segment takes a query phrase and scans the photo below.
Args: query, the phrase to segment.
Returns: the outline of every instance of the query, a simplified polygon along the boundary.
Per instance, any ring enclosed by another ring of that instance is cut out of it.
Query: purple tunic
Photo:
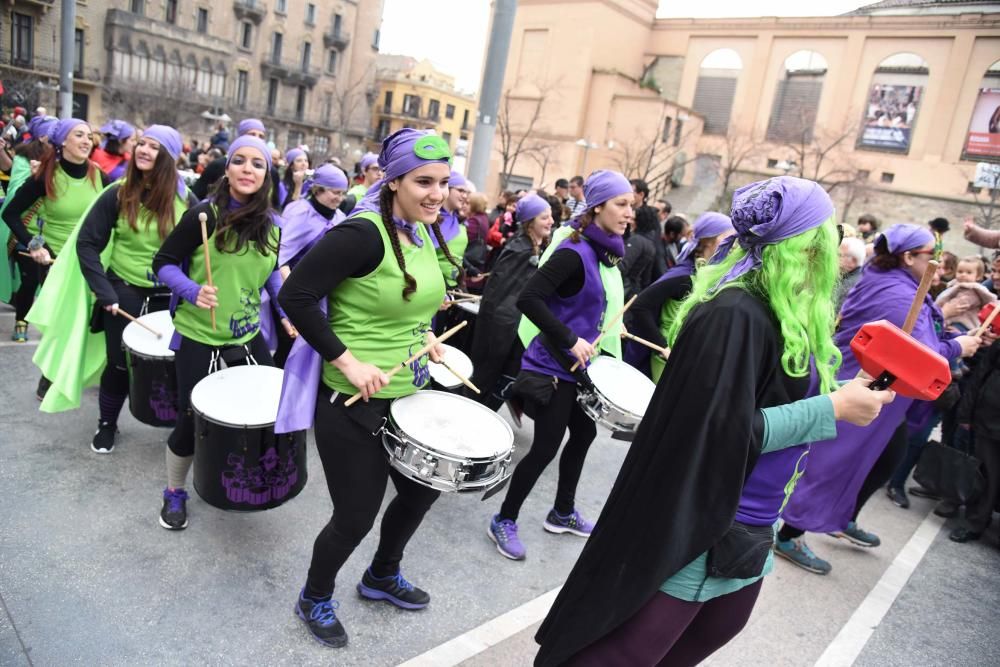
[[[893,402],[883,408],[878,418],[865,428],[845,423],[838,423],[838,437],[831,441],[816,443],[809,456],[809,467],[784,511],[784,518],[792,527],[813,532],[833,532],[843,530],[851,520],[860,488],[894,432],[905,420],[913,400],[898,395]],[[850,349],[850,342],[863,324],[885,319],[901,327],[918,286],[917,280],[905,269],[880,270],[869,265],[860,280],[845,300],[841,312],[841,323],[833,338],[845,358],[837,379],[847,380],[856,376],[861,368]],[[912,336],[949,360],[955,358],[961,353],[960,345],[943,333],[943,318],[940,310],[928,295],[920,313]]]
[[[278,262],[280,266],[288,265],[290,267],[318,242],[329,229],[344,220],[345,216],[341,211],[337,210],[332,219],[328,220],[316,210],[309,199],[301,199],[289,204],[282,213],[283,222]]]
[[[606,297],[600,274],[598,257],[591,243],[585,240],[575,243],[567,237],[556,250],[567,248],[579,253],[584,269],[584,286],[574,295],[566,299],[554,294],[545,301],[552,314],[579,337],[589,341],[596,339],[606,307]],[[522,358],[522,369],[547,375],[553,375],[564,381],[575,382],[573,376],[557,361],[553,358],[541,343],[541,337],[545,334],[539,334],[530,342]],[[567,352],[567,358],[572,358]]]

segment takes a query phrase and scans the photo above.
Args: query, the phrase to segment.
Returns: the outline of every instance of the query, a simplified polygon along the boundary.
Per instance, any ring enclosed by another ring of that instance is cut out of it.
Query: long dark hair
[[[117,194],[119,208],[133,231],[138,232],[138,220],[140,212],[140,205],[143,204],[147,212],[144,216],[146,227],[155,216],[159,236],[161,240],[166,238],[175,225],[175,198],[177,194],[177,173],[174,161],[167,151],[161,148],[158,153],[152,169],[146,174],[137,168],[135,158],[129,161],[124,182],[119,189]],[[145,193],[144,205],[142,200]]]
[[[273,211],[270,201],[271,180],[269,171],[265,171],[264,183],[244,204],[234,209],[230,209],[232,199],[228,176],[221,177],[212,200],[217,209],[217,217],[215,228],[215,242],[217,250],[239,255],[250,243],[261,255],[278,254],[277,242],[272,238],[272,229],[274,224]]]
[[[282,180],[288,190],[288,196],[291,197],[296,186],[294,182],[293,175],[292,165],[290,162],[286,168]],[[307,169],[311,167],[311,161],[308,154],[304,154],[307,160]]]

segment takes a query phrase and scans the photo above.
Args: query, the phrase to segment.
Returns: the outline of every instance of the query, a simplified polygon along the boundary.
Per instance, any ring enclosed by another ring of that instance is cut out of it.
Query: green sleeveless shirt
[[[460,223],[459,232],[450,240],[446,244],[452,256],[457,262],[461,263],[468,245],[468,234],[465,225]],[[439,267],[445,280],[446,285],[449,289],[457,286],[459,273],[458,268],[451,264],[441,249],[436,249]]]
[[[216,248],[214,229],[209,238],[210,260],[214,285],[218,288],[216,313],[217,330],[213,332],[210,311],[183,300],[178,305],[173,321],[176,330],[185,337],[213,347],[242,344],[252,339],[260,329],[260,292],[276,265],[276,255],[259,253],[251,242],[240,253],[221,252]],[[188,274],[191,279],[201,285],[207,284],[203,251],[200,246],[191,257]],[[277,226],[272,226],[271,237],[277,247],[280,231]],[[214,219],[219,219],[213,206],[212,212]]]
[[[55,198],[45,197],[38,213],[29,224],[28,229],[34,236],[39,234],[38,221],[40,217],[43,223],[41,231],[46,243],[58,257],[65,243],[83,215],[105,188],[99,178],[94,183],[87,177],[76,179],[67,175],[61,166],[57,165],[53,176]]]
[[[405,281],[392,249],[391,241],[379,216],[365,211],[352,219],[365,219],[376,226],[383,241],[384,256],[377,268],[363,277],[345,279],[328,296],[328,320],[332,330],[359,361],[369,363],[387,371],[400,364],[425,345],[427,332],[431,329],[431,321],[445,297],[445,286],[428,231],[421,223],[417,227],[424,246],[402,245],[402,251],[407,271],[416,280],[417,289],[406,302],[402,296]],[[390,384],[378,392],[378,398],[393,398],[412,394],[429,382],[428,356],[424,355],[391,378]],[[352,394],[357,390],[333,364],[325,363],[323,367],[323,383],[336,391]]]
[[[140,206],[137,223],[138,231],[133,230],[124,216],[119,215],[113,233],[113,242],[109,268],[127,283],[139,287],[149,288],[160,285],[152,268],[152,261],[162,242],[159,236],[157,221],[144,206]],[[187,209],[187,202],[179,197],[174,198],[174,225]]]

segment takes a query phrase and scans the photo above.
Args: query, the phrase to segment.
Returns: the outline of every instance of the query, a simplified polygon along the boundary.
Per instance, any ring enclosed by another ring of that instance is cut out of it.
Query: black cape
[[[734,520],[744,481],[762,447],[763,424],[759,409],[789,402],[788,378],[780,368],[781,331],[767,306],[740,288],[730,288],[692,311],[680,334],[617,479],[594,530],[535,639],[541,646],[534,663],[539,666],[558,666],[632,617],[659,589],[664,582],[725,535]]]

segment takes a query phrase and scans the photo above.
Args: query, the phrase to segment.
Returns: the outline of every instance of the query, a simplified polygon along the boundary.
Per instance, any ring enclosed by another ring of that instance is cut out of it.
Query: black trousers
[[[351,407],[343,406],[347,396],[339,394],[335,402],[330,402],[331,391],[323,385],[318,397],[315,415],[315,437],[333,506],[332,517],[316,538],[307,581],[307,594],[316,598],[332,594],[339,570],[372,528],[382,503],[388,479],[392,479],[396,494],[383,515],[379,542],[372,564],[372,573],[380,578],[398,572],[405,548],[440,492],[410,480],[390,466],[379,436],[373,434],[388,413],[390,401],[373,398],[366,404],[360,402]]]
[[[520,369],[524,348],[519,339],[515,339],[506,355],[492,353],[481,359],[473,359],[474,371],[470,381],[481,389],[482,394],[477,394],[471,390],[463,387],[463,393],[466,397],[478,401],[496,412],[502,405],[505,397],[500,394],[505,391],[509,391],[510,385],[516,377]]]
[[[18,253],[28,251],[22,246],[18,245],[16,250],[15,259],[20,275],[21,284],[14,297],[15,319],[19,321],[24,321],[34,301],[35,295],[39,287],[43,283],[50,267],[40,264],[30,258]]]
[[[1000,439],[994,439],[977,433],[974,437],[976,458],[981,462],[986,478],[986,484],[983,492],[975,502],[966,508],[966,519],[970,530],[980,533],[984,532],[989,527],[994,509],[1000,501]]]
[[[193,455],[195,447],[193,414],[191,408],[191,392],[197,383],[207,376],[214,352],[221,349],[203,344],[182,336],[180,347],[175,353],[175,364],[177,377],[178,415],[175,427],[168,439],[168,446],[175,455],[182,457]],[[259,365],[272,366],[273,362],[263,337],[259,333],[245,345],[246,349]],[[242,360],[227,362],[228,366],[243,365],[249,362],[244,353]]]
[[[569,436],[560,458],[558,484],[554,507],[559,514],[568,515],[574,511],[576,490],[588,450],[596,435],[596,424],[584,412],[577,400],[577,387],[575,383],[560,381],[548,405],[544,406],[525,406],[529,416],[534,412],[534,436],[530,451],[517,465],[513,473],[508,491],[499,513],[502,519],[516,520],[522,505],[543,471],[556,456],[565,433],[569,429]]]

